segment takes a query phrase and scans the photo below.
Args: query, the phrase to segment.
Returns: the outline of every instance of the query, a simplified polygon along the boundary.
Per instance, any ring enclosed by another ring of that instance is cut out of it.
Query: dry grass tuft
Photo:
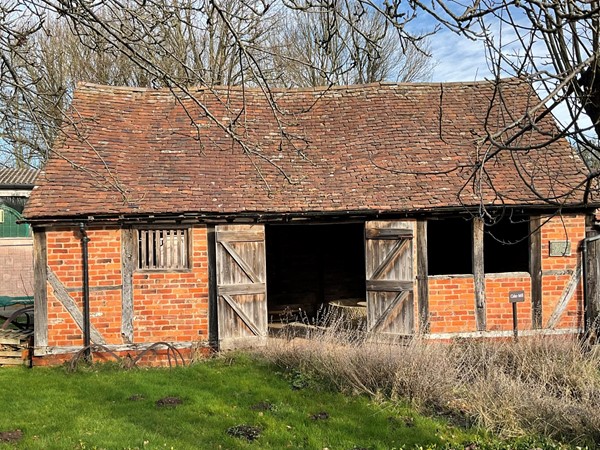
[[[310,330],[301,338],[291,335],[283,339],[273,339],[260,353],[270,361],[289,369],[294,369],[328,382],[341,391],[351,393],[363,393],[389,401],[407,401],[421,410],[435,411],[482,426],[505,438],[534,434],[579,443],[600,442],[600,352],[586,351],[575,338],[539,337],[522,339],[517,343],[506,341],[461,340],[448,343],[431,342],[417,337],[409,341],[377,342],[362,331],[349,329],[342,321],[329,320],[329,326]]]

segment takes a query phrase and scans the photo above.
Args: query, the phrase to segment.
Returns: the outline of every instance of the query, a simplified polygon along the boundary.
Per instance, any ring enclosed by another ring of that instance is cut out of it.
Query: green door
[[[0,238],[11,238],[30,237],[30,228],[28,224],[19,224],[16,222],[22,218],[18,212],[11,208],[5,205],[0,205]]]

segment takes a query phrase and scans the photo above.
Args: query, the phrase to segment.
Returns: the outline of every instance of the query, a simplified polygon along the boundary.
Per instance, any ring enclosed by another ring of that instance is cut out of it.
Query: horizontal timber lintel
[[[44,347],[34,347],[34,356],[43,356],[65,354],[73,354],[78,352],[83,348],[80,346],[66,346],[62,347],[50,346]],[[113,352],[132,351],[142,351],[147,349],[157,343],[141,343],[139,344],[125,344],[117,345],[115,344],[104,345],[102,346]],[[211,347],[211,343],[207,341],[184,341],[182,342],[169,342],[167,343],[178,349],[185,349],[194,347],[199,348],[206,348]]]
[[[499,330],[497,331],[481,331],[467,332],[445,333],[439,333],[423,334],[419,336],[425,339],[437,340],[459,338],[491,338],[514,337],[514,330]],[[583,333],[583,329],[577,328],[555,329],[547,329],[523,330],[519,330],[518,333],[519,337],[531,336],[560,335],[575,335]]]

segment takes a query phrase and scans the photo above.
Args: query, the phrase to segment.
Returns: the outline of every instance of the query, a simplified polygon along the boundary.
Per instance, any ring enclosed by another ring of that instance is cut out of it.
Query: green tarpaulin
[[[12,297],[6,296],[0,296],[0,307],[5,307],[13,305],[22,304],[33,304],[34,299],[33,296]]]

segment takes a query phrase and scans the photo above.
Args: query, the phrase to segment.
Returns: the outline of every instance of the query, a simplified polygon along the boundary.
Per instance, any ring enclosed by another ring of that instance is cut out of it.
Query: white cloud
[[[483,43],[479,41],[474,41],[445,29],[435,34],[431,39],[431,45],[432,55],[436,63],[432,77],[432,81],[471,81],[482,80],[491,76],[486,59],[485,50]]]
[[[442,29],[430,38],[432,55],[436,64],[430,81],[439,82],[462,81],[477,81],[493,78],[487,57],[485,46],[483,42],[469,39],[446,29]],[[513,29],[502,29],[503,49],[504,55],[514,57],[522,52]],[[560,125],[564,127],[571,121],[566,105],[562,104],[555,109],[553,114]],[[547,52],[542,42],[537,42],[533,49],[539,58]],[[581,117],[578,124],[582,127],[589,127],[590,123],[588,117]],[[545,98],[548,94],[539,83],[536,88],[540,97]],[[492,27],[496,40],[500,34],[500,27]],[[505,72],[505,76],[513,76],[516,74],[509,72]]]

